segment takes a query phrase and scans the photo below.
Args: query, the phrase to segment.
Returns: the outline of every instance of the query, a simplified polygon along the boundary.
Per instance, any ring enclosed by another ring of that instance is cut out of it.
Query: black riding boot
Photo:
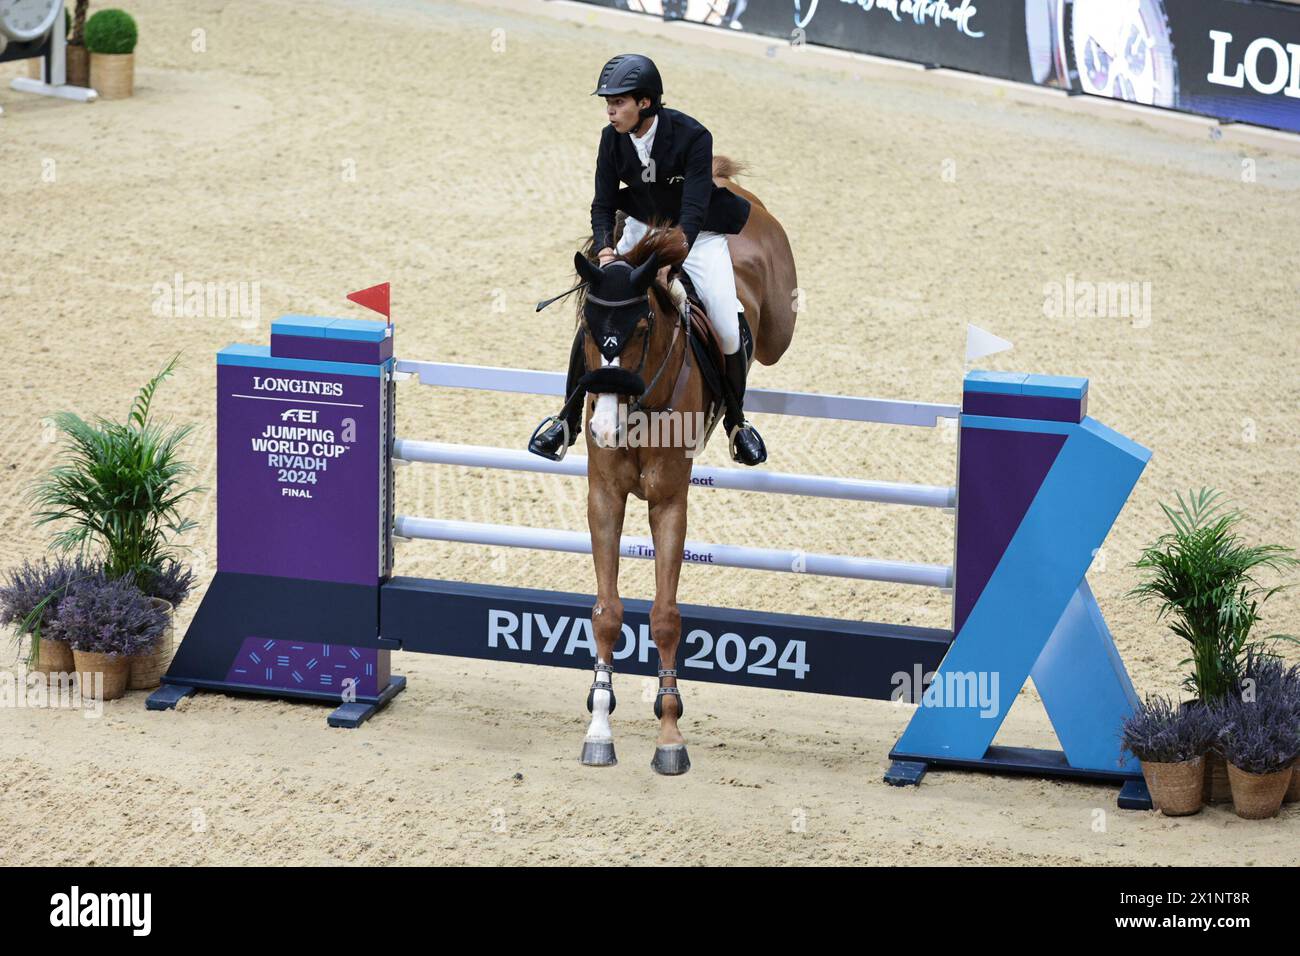
[[[725,401],[724,428],[730,438],[732,459],[741,464],[753,466],[766,461],[767,453],[762,438],[754,427],[744,419],[743,402],[746,386],[748,360],[745,339],[742,337],[742,347],[733,354],[725,356]]]
[[[585,401],[575,401],[567,419],[557,415],[548,417],[538,426],[528,444],[528,451],[553,461],[561,460],[576,440],[580,430]],[[583,349],[583,335],[580,329],[575,336],[571,352],[566,383],[566,397],[572,395],[585,371],[585,359]]]

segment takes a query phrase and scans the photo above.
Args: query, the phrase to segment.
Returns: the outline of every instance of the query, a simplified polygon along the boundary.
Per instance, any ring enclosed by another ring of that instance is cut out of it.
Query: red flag
[[[386,282],[347,295],[347,299],[382,314],[391,321],[390,310],[390,284]]]

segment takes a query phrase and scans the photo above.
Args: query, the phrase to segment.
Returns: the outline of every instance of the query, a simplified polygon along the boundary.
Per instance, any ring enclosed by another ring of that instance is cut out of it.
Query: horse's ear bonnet
[[[588,292],[584,309],[587,325],[599,350],[606,361],[611,361],[621,353],[636,328],[638,321],[649,313],[651,308],[647,291],[655,277],[657,256],[651,255],[642,265],[634,267],[624,260],[615,260],[602,269],[579,254],[575,261],[579,275],[588,280]]]

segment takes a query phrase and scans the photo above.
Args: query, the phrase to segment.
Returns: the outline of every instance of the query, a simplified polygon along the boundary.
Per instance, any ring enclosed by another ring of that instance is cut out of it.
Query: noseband
[[[674,324],[673,335],[662,361],[648,384],[640,385],[648,354],[650,337],[654,327],[656,314],[650,299],[652,293],[648,290],[643,295],[621,300],[607,300],[588,294],[586,301],[612,309],[645,302],[647,325],[642,334],[642,354],[635,371],[608,366],[586,371],[573,394],[566,399],[566,411],[572,402],[579,400],[589,391],[624,394],[634,398],[628,408],[629,414],[641,411],[657,411],[663,409],[649,409],[644,404],[645,397],[653,392],[667,367],[681,329],[681,322]],[[584,316],[581,329],[585,337],[592,336]]]

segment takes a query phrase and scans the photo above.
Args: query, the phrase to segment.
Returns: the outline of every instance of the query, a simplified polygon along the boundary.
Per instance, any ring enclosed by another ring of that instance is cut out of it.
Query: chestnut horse
[[[629,493],[647,502],[655,555],[656,588],[649,623],[660,658],[659,690],[654,710],[661,723],[652,768],[667,775],[687,772],[690,764],[679,723],[684,711],[675,668],[682,623],[676,598],[687,530],[687,503],[693,462],[721,412],[721,401],[707,385],[693,354],[688,356],[687,335],[674,294],[681,295],[676,279],[671,290],[664,283],[686,256],[685,238],[680,228],[655,226],[625,255],[601,268],[580,253],[574,256],[578,277],[586,283],[577,303],[587,367],[586,438],[588,453],[588,520],[597,585],[592,621],[598,659],[587,705],[592,714],[581,762],[596,767],[616,764],[609,714],[615,709],[611,664],[625,614],[618,590],[620,543]],[[795,322],[796,275],[792,252],[783,228],[756,197],[731,180],[740,167],[720,155],[713,162],[714,181],[751,201],[751,213],[741,233],[728,237],[739,297],[753,335],[748,358],[770,366],[779,360],[791,343]],[[666,412],[682,440],[646,445],[629,441],[636,412]],[[708,423],[690,439],[689,423]]]

